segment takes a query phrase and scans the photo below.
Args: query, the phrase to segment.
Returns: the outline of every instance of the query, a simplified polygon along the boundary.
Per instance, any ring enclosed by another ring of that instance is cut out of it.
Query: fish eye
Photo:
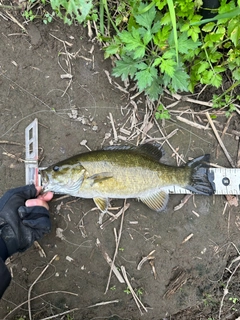
[[[54,166],[53,169],[55,172],[59,171],[60,168],[58,166]]]

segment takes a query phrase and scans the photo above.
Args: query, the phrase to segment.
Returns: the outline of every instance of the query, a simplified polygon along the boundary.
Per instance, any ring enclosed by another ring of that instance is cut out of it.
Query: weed
[[[111,287],[110,286],[110,290],[115,291],[116,289],[116,285],[115,285]]]
[[[139,288],[135,290],[136,292],[136,294],[141,301],[141,297],[143,294],[143,288]]]
[[[118,54],[121,59],[117,61],[112,74],[125,80],[129,77],[136,81],[139,91],[143,92],[153,100],[157,100],[165,87],[172,91],[193,91],[197,84],[209,85],[219,88],[223,81],[223,74],[230,71],[233,83],[240,80],[240,43],[239,38],[240,28],[238,24],[240,11],[239,5],[233,0],[227,2],[222,0],[217,14],[213,19],[203,20],[199,10],[199,4],[195,1],[178,0],[174,2],[169,0],[154,0],[150,4],[142,1],[128,1],[131,16],[123,13],[126,7],[122,6],[122,15],[120,15],[121,28],[105,48],[105,58]],[[161,108],[155,115],[161,119],[169,116]],[[232,104],[230,105],[229,113],[233,112]],[[200,24],[205,21],[204,25]]]
[[[127,294],[127,295],[131,293],[131,292],[128,286],[123,292]]]
[[[158,100],[165,87],[172,92],[183,91],[193,92],[197,84],[210,85],[219,88],[223,82],[223,76],[227,71],[228,77],[232,79],[232,85],[233,89],[240,84],[240,27],[239,23],[240,7],[240,1],[230,0],[221,0],[219,8],[215,10],[216,15],[212,18],[203,20],[201,12],[202,1],[182,0],[154,0],[147,2],[140,0],[119,0],[114,2],[103,0],[96,2],[89,0],[48,0],[53,12],[42,12],[41,17],[44,23],[50,23],[54,16],[60,17],[66,23],[70,25],[74,22],[85,23],[89,20],[94,20],[98,39],[104,44],[105,58],[115,56],[119,57],[113,69],[113,75],[125,81],[128,77],[136,82],[138,90],[146,94],[151,100]],[[218,108],[223,106],[227,107],[226,115],[228,116],[235,110],[234,105],[233,91],[218,99],[214,96],[214,107]],[[29,0],[28,8],[24,13],[25,18],[31,21],[40,16],[32,10],[34,6],[40,2],[44,8],[47,0]],[[156,119],[168,119],[171,115],[160,105],[156,113]]]
[[[93,8],[92,0],[50,0],[51,7],[58,17],[59,17],[64,20],[63,21],[69,25],[71,25],[75,20],[80,23],[82,23],[86,21],[89,17],[90,13]]]
[[[161,104],[160,104],[157,109],[156,114],[155,112],[155,117],[158,121],[158,119],[162,120],[165,119],[170,119],[171,116],[170,115],[169,111]]]
[[[215,297],[210,294],[206,293],[207,294],[204,294],[203,302],[205,307],[210,306],[212,306],[216,304],[216,302]]]
[[[135,288],[134,291],[140,300],[141,300],[141,295],[142,297],[144,290],[143,292],[143,288]],[[128,294],[127,295],[131,293],[130,289],[129,288],[128,286],[124,291],[124,293]]]
[[[235,304],[240,300],[236,297],[230,297],[229,300],[232,301],[233,304]]]

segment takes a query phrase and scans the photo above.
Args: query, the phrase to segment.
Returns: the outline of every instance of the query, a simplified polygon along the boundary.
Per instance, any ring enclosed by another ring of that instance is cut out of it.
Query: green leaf
[[[213,22],[209,22],[211,23],[208,23],[202,27],[202,30],[205,32],[211,32],[212,30],[216,25],[217,24]]]
[[[160,29],[161,28],[161,24],[160,21],[157,21],[157,23],[156,21],[151,29],[151,33],[153,34],[157,33]]]
[[[132,58],[125,56],[123,56],[122,60],[117,61],[116,63],[116,67],[113,68],[113,75],[117,77],[121,76],[122,81],[123,80],[126,80],[129,75],[132,79],[135,74],[137,70],[137,65],[138,65]]]
[[[201,83],[206,84],[210,84],[216,87],[217,88],[219,88],[222,82],[222,76],[214,71],[215,70],[205,70],[207,71],[203,72],[201,79],[200,78]]]
[[[167,109],[162,106],[164,105],[159,105],[155,114],[155,118],[158,120],[169,119],[171,118],[171,116],[169,112],[169,110],[167,110]]]
[[[226,71],[226,68],[222,66],[219,65],[214,67],[214,72],[219,73]]]
[[[217,88],[219,88],[221,86],[222,82],[222,76],[220,74],[214,73],[213,77],[212,78],[211,84]]]
[[[133,27],[132,28],[131,32],[129,32],[125,30],[120,33],[119,36],[122,41],[126,46],[125,47],[126,51],[134,51],[134,56],[133,54],[134,59],[142,58],[144,56],[145,52],[145,46],[142,41],[138,30]]]
[[[188,91],[189,77],[189,76],[183,68],[179,67],[180,68],[176,69],[174,75],[172,79],[172,87],[176,92],[180,90],[181,91]]]
[[[161,24],[163,25],[167,25],[171,23],[171,19],[170,14],[169,12],[166,12],[162,18],[161,20]]]
[[[171,77],[173,77],[176,68],[175,68],[177,64],[174,60],[168,59],[169,60],[162,59],[162,61],[160,65],[161,72],[164,73],[165,73]]]
[[[198,69],[198,73],[201,73],[210,67],[209,63],[207,61],[203,61],[202,63],[201,61],[200,67]]]
[[[232,73],[234,79],[238,81],[240,80],[240,68],[236,68]]]
[[[145,27],[146,29],[150,29],[154,20],[154,19],[156,15],[156,10],[154,5],[151,9],[146,12],[142,14],[138,15],[135,16],[136,22],[141,26]]]
[[[134,79],[138,80],[137,81],[138,87],[140,91],[142,91],[146,88],[151,85],[155,77],[156,79],[157,77],[157,70],[153,67],[148,67],[144,70],[143,70],[136,72]]]
[[[150,30],[147,30],[144,35],[143,38],[143,42],[145,46],[152,40],[152,35]]]
[[[186,32],[180,35],[179,40],[178,49],[180,53],[185,54],[189,53],[189,51],[192,51],[199,47],[201,44],[201,42],[199,41],[194,41],[190,38],[188,38],[188,36]]]
[[[150,86],[149,86],[145,88],[145,92],[149,97],[150,99],[154,100],[158,100],[160,95],[163,93],[163,84],[160,78],[158,77],[156,78],[154,78]]]
[[[175,51],[173,50],[168,50],[163,54],[162,58],[165,59],[171,59],[174,55],[175,57]]]
[[[238,46],[240,37],[240,27],[238,24],[232,31],[230,35],[230,39],[231,39],[235,46],[236,47]]]
[[[113,44],[109,45],[109,46],[105,48],[105,52],[104,57],[107,58],[117,53],[118,53],[119,49],[119,45],[115,44]]]
[[[159,10],[161,11],[167,3],[167,1],[165,0],[155,0],[156,5]]]
[[[193,27],[189,28],[189,29],[187,33],[188,33],[188,37],[189,35],[195,43],[199,38],[200,30],[197,26],[197,29],[196,27]]]
[[[153,67],[157,66],[161,63],[162,59],[163,58],[159,57],[155,59],[152,65]]]
[[[93,6],[92,1],[93,0],[50,0],[51,5],[52,9],[56,12],[59,17],[64,19],[64,22],[70,25],[73,21],[75,19],[80,23],[82,23],[86,18],[89,14]],[[66,12],[62,12],[62,8],[64,8]]]

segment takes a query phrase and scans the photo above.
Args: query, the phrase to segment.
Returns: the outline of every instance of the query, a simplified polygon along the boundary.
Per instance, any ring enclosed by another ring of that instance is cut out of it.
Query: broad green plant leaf
[[[90,12],[93,6],[92,1],[93,0],[50,0],[51,6],[58,16],[64,20],[64,22],[70,25],[75,20],[76,20],[80,23],[81,23],[86,20],[86,19]],[[65,9],[65,12],[62,10]]]
[[[121,40],[125,45],[125,49],[130,52],[133,51],[133,58],[136,59],[141,58],[144,56],[146,47],[142,41],[139,31],[133,27],[131,31],[132,32],[125,31],[127,30],[122,31],[119,35],[119,37]]]
[[[141,26],[145,27],[147,29],[151,29],[151,27],[153,23],[154,19],[156,15],[156,10],[154,6],[153,6],[146,12],[135,16],[136,22]]]
[[[152,84],[153,80],[157,78],[157,69],[151,66],[149,67],[147,64],[143,63],[141,65],[141,70],[137,72],[134,78],[135,79],[137,80],[138,87],[141,92]]]
[[[137,68],[138,64],[131,58],[126,56],[123,56],[122,60],[117,61],[116,63],[116,67],[113,68],[113,75],[117,77],[121,76],[121,78],[123,81],[127,79],[129,75],[132,79],[133,78],[137,70]]]

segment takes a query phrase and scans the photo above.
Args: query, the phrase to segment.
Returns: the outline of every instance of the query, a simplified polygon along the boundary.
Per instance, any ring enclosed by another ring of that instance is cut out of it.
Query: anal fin
[[[165,191],[161,190],[157,191],[157,192],[150,195],[146,197],[142,197],[139,199],[149,207],[149,208],[158,212],[163,211],[166,207],[168,202],[169,196]]]
[[[109,202],[109,200],[108,199],[97,197],[99,198],[93,198],[94,202],[98,208],[101,212],[106,212],[108,208]]]

